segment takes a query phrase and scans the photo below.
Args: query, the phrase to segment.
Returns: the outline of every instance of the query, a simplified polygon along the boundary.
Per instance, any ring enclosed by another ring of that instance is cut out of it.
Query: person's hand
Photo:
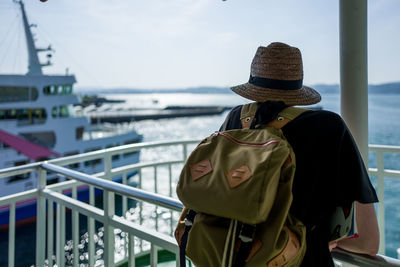
[[[337,248],[337,242],[329,242],[329,249],[331,253],[332,251],[336,246]]]

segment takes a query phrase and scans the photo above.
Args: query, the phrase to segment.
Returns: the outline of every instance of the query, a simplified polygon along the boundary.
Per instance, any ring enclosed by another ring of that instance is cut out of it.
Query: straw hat
[[[321,99],[320,93],[311,88],[303,85],[303,70],[301,53],[299,49],[283,43],[274,42],[266,47],[261,46],[258,48],[251,65],[251,72],[249,82],[244,84],[232,87],[231,90],[245,98],[255,101],[260,102],[269,100],[274,101],[283,101],[287,106],[302,105],[309,105],[318,103]]]

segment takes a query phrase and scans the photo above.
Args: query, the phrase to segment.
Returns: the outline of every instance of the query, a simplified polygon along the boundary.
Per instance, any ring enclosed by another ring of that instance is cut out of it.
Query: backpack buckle
[[[185,225],[188,226],[192,226],[194,219],[197,213],[193,210],[189,209],[184,220]]]
[[[192,226],[193,222],[194,221],[189,220],[191,219],[185,218],[184,221],[185,226]]]
[[[246,243],[251,242],[253,241],[256,228],[256,225],[247,224],[243,223],[241,227],[240,233],[239,234],[239,238],[241,241]]]

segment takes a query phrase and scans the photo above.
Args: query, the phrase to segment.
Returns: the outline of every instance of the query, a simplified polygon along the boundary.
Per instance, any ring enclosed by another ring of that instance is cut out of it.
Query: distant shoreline
[[[111,88],[107,89],[85,88],[77,88],[77,92],[84,94],[146,94],[163,93],[167,94],[172,93],[181,93],[204,94],[235,94],[227,87],[199,87],[180,89],[148,89],[126,88]],[[372,94],[400,94],[400,82],[396,82],[394,83],[388,83],[376,85],[368,85],[368,92]],[[322,94],[335,94],[340,92],[339,84],[333,85],[318,84],[316,85],[310,86],[315,89]]]

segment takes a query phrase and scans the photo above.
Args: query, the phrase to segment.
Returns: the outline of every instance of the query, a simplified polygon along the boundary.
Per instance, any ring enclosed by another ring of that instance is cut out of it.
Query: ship
[[[0,169],[13,167],[60,157],[70,156],[88,152],[127,144],[138,143],[142,141],[142,136],[134,130],[121,127],[105,127],[106,125],[91,126],[89,117],[78,111],[73,107],[81,103],[80,97],[74,93],[75,76],[67,73],[63,75],[45,75],[42,68],[52,66],[51,57],[54,51],[51,46],[37,49],[32,31],[32,26],[36,26],[29,23],[23,1],[14,2],[19,5],[26,39],[26,46],[28,54],[28,70],[26,74],[0,74]],[[2,197],[36,188],[36,173],[29,174],[17,174],[6,179],[0,179],[0,197]],[[21,223],[34,219],[36,211],[35,199],[17,203],[17,222]],[[104,170],[103,163],[100,159],[71,164],[70,168],[86,173],[93,174]],[[139,161],[139,152],[135,152],[112,156],[112,162],[113,167],[135,163]],[[2,206],[0,210],[0,228],[7,226],[9,213],[8,206]],[[55,174],[48,177],[47,184],[62,182],[65,178]],[[79,189],[80,199],[87,198],[87,186]],[[47,62],[42,63],[38,53],[47,53]]]

